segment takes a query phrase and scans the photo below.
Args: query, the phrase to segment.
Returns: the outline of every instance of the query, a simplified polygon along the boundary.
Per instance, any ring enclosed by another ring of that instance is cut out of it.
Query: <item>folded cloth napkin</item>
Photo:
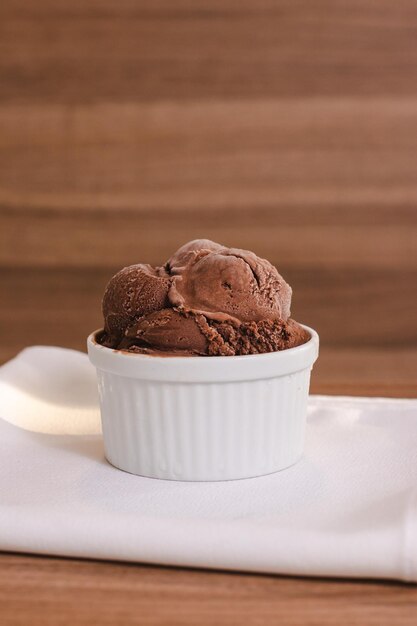
[[[221,483],[183,483],[142,478],[118,471],[104,460],[94,371],[84,354],[59,348],[30,347],[0,369],[0,467],[0,549],[47,554],[301,575],[394,578],[417,582],[417,400],[399,400],[312,396],[309,403],[306,450],[303,460],[289,469],[266,477]]]

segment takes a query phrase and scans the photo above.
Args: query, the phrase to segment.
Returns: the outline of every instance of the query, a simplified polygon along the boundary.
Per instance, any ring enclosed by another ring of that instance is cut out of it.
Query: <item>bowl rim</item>
[[[305,343],[295,347],[284,350],[259,354],[231,356],[160,356],[132,353],[103,346],[96,342],[96,335],[104,329],[97,329],[90,334],[87,339],[88,358],[97,369],[121,376],[138,379],[171,382],[227,382],[273,378],[291,374],[307,368],[311,369],[318,356],[319,348],[319,335],[315,330],[301,323],[301,325],[309,333],[310,339]]]

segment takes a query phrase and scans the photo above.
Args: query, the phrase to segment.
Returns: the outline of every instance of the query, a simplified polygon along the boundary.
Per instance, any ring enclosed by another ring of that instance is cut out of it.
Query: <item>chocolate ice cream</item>
[[[224,356],[255,354],[287,349],[305,343],[310,337],[303,327],[289,317],[292,290],[273,265],[249,251],[225,247],[208,240],[195,240],[184,245],[161,267],[139,264],[124,268],[112,278],[106,288],[103,299],[104,330],[98,339],[102,345],[116,349],[146,354]]]

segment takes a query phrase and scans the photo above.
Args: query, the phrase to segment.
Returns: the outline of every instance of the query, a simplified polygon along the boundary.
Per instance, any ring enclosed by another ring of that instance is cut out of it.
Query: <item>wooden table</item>
[[[3,626],[22,625],[46,626],[102,624],[112,626],[116,624],[142,624],[148,626],[179,626],[201,624],[208,625],[225,624],[259,626],[270,623],[274,624],[320,626],[334,625],[341,626],[415,626],[417,610],[417,588],[395,583],[385,583],[298,579],[281,577],[161,568],[136,565],[5,555],[0,558],[0,600],[1,622]]]
[[[53,344],[83,349],[87,333],[101,325],[100,298],[107,280],[120,266],[138,262],[162,263],[181,242],[200,236],[251,249],[273,261],[294,288],[293,315],[320,330],[322,354],[313,374],[313,393],[402,396],[417,397],[417,290],[417,184],[415,158],[417,147],[417,6],[412,0],[301,0],[160,0],[156,1],[2,0],[0,7],[0,361],[5,362],[28,344]],[[4,554],[0,556],[0,625],[121,624],[262,624],[404,626],[417,624],[417,589],[403,584],[302,579],[209,572]]]

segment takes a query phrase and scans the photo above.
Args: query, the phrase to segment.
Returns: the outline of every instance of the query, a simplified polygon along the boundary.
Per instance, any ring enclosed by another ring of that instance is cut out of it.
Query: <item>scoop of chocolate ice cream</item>
[[[146,264],[137,264],[124,268],[111,278],[105,290],[102,303],[102,310],[105,324],[104,328],[108,343],[117,344],[122,338],[127,327],[132,321],[152,312],[157,311],[168,305],[168,292],[171,280],[163,268],[155,268]]]
[[[110,280],[103,298],[104,331],[99,339],[103,345],[113,348],[149,354],[169,354],[223,356],[252,354],[287,349],[304,343],[309,337],[303,327],[289,318],[292,290],[273,265],[249,251],[225,247],[209,240],[202,239],[189,242],[180,248],[163,267],[154,268],[150,265],[138,264],[123,269]]]
[[[160,352],[177,352],[206,355],[208,347],[208,342],[201,330],[194,315],[185,315],[174,309],[169,308],[153,312],[146,316],[140,318],[134,322],[126,329],[124,339],[120,342],[119,349],[130,349],[134,346],[139,347],[141,352],[147,353]]]
[[[224,246],[207,239],[197,239],[186,243],[177,250],[168,261],[167,264],[169,271],[173,274],[179,273],[186,264],[195,256],[202,251],[213,252],[224,249]]]
[[[217,322],[206,318],[202,315],[191,313],[187,314],[174,309],[164,309],[139,319],[128,328],[118,348],[145,354],[170,354],[210,356],[232,356],[264,353],[291,348],[305,343],[309,337],[304,328],[293,320],[264,320],[256,322],[237,323],[231,320]]]
[[[175,268],[176,274],[171,286],[168,297],[172,306],[180,307],[186,310],[199,312],[212,319],[224,320],[230,317],[242,322],[257,321],[264,319],[281,319],[285,321],[290,316],[291,289],[275,268],[267,260],[259,258],[251,252],[238,249],[220,247],[216,244],[209,250],[206,240],[202,240],[204,247],[197,249],[201,241],[193,242],[193,251],[181,256],[181,266],[177,266],[175,257],[168,262],[170,268]]]

